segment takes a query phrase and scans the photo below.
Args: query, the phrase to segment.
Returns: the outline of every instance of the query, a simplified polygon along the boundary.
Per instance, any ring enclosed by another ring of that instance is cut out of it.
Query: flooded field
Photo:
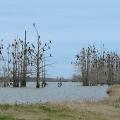
[[[79,84],[81,83],[73,82],[63,82],[63,85],[60,87],[58,87],[58,83],[56,82],[48,82],[48,84],[45,88],[41,88],[37,89],[35,87],[35,83],[31,82],[29,83],[27,83],[27,87],[25,88],[0,88],[0,102],[1,104],[8,103],[12,104],[17,103],[19,104],[24,103],[37,103],[54,102],[71,101],[96,101],[104,99],[106,97],[107,97],[106,91],[108,87],[109,86],[94,86],[84,87]]]

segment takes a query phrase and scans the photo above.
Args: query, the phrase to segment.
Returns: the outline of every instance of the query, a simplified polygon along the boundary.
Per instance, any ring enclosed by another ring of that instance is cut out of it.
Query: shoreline
[[[0,120],[113,120],[114,117],[114,120],[120,120],[120,85],[114,85],[109,87],[107,92],[109,96],[109,97],[104,100],[96,102],[70,102],[52,103],[34,104],[23,104],[19,105],[15,104],[16,105],[3,104],[5,105],[0,104]]]

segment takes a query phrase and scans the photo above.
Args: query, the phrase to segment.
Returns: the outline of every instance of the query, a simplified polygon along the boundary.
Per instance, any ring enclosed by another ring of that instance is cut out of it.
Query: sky
[[[36,23],[38,29],[41,36],[41,41],[46,42],[44,41],[52,40],[51,50],[50,51],[54,57],[49,61],[55,64],[51,67],[49,67],[48,76],[51,77],[60,77],[71,78],[74,73],[74,66],[69,63],[75,60],[75,55],[83,48],[81,47],[86,47],[91,44],[95,44],[100,47],[104,43],[106,49],[114,50],[115,51],[120,52],[120,5],[120,0],[1,0],[0,3],[0,39],[4,39],[4,44],[6,45],[11,42],[16,38],[20,37],[20,38],[24,39],[24,31],[27,30],[27,40],[33,43],[36,43],[36,34],[32,24]]]

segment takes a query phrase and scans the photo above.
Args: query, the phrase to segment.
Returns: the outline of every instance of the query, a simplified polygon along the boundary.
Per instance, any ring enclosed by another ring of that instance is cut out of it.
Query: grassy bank
[[[120,86],[116,85],[109,88],[108,92],[110,96],[108,99],[100,102],[88,103],[90,102],[80,103],[72,103],[68,102],[60,103],[51,103],[43,104],[25,105],[0,105],[0,120],[114,120],[120,120]]]

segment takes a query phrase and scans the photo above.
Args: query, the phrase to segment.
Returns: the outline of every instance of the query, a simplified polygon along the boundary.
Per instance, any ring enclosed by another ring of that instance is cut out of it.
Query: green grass
[[[2,115],[1,117],[0,115],[0,120],[24,120],[26,119],[22,119],[11,117],[13,116],[8,116]]]
[[[0,120],[110,120],[109,118],[105,118],[105,115],[101,112],[95,110],[100,109],[101,109],[102,112],[102,109],[98,107],[101,107],[99,106],[98,105],[96,109],[96,105],[88,104],[90,105],[85,104],[83,107],[83,104],[78,104],[73,103],[71,106],[70,103],[66,103],[68,104],[44,104],[26,105],[6,105],[0,105]],[[108,113],[107,113],[105,114],[110,114]]]

